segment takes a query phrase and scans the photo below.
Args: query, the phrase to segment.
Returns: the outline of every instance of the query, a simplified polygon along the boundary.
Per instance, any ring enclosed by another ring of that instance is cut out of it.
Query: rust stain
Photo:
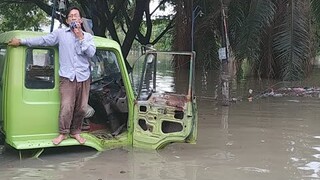
[[[187,98],[184,96],[177,96],[165,95],[166,103],[166,105],[175,107],[180,108],[182,108],[183,109],[185,105],[186,101],[187,103]]]
[[[159,96],[153,96],[151,100],[152,101],[155,103],[160,104],[166,104],[164,105],[174,107],[180,110],[184,109],[186,102],[188,102],[188,98],[185,96],[181,96],[166,94]]]

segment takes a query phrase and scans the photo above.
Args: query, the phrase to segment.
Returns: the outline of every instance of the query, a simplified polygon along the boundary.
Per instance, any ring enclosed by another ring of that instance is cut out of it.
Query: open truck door
[[[134,118],[133,127],[133,146],[136,147],[158,149],[169,143],[176,142],[195,143],[197,136],[197,106],[194,94],[195,53],[189,52],[165,52],[149,51],[138,59],[134,64],[132,81],[135,88],[137,98],[134,106],[136,114]]]

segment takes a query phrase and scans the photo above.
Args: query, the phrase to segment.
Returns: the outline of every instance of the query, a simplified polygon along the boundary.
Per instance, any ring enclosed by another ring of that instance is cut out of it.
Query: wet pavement
[[[118,149],[99,152],[86,147],[56,148],[48,149],[38,158],[28,158],[28,153],[20,161],[18,152],[8,148],[0,157],[0,179],[43,180],[71,179],[88,180],[109,180],[124,179],[155,180],[159,179],[170,180],[221,180],[255,180],[314,179],[320,179],[320,97],[270,97],[255,99],[251,102],[244,98],[228,107],[220,106],[214,98],[214,85],[206,82],[215,80],[202,78],[197,85],[199,117],[198,139],[197,144],[171,144],[158,151],[151,151],[132,149]],[[247,87],[253,88],[258,83],[248,83],[244,86],[233,87],[236,91],[235,96],[246,96]],[[206,78],[212,78],[211,74]]]

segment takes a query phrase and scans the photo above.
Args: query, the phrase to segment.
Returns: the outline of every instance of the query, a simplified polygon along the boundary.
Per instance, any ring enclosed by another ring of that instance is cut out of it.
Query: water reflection
[[[320,154],[318,154],[320,151],[320,146],[315,146],[310,148],[316,150],[315,154],[311,155],[315,158],[314,160],[319,160],[317,161],[312,161],[312,160],[308,161],[309,158],[304,158],[298,159],[297,157],[296,162],[297,162],[301,161],[305,163],[304,165],[300,166],[298,166],[298,169],[301,170],[306,171],[302,174],[307,174],[303,176],[306,177],[316,178],[319,179],[320,177]],[[314,136],[315,139],[319,139],[318,136]]]
[[[15,179],[28,180],[43,179],[50,180],[65,179],[66,174],[73,171],[80,170],[81,168],[85,168],[87,163],[92,160],[98,158],[100,153],[93,150],[91,151],[87,148],[73,148],[68,147],[59,149],[54,152],[49,149],[45,151],[41,158],[25,158],[19,161],[14,159],[18,158],[18,152],[9,150],[6,151],[4,161],[1,161],[0,168],[0,179]],[[57,158],[57,155],[61,155],[63,153],[66,157]],[[81,153],[79,158],[79,152]],[[64,152],[67,150],[69,152]]]
[[[310,162],[304,165],[306,166],[303,167],[298,167],[298,169],[307,171],[311,171],[312,174],[307,176],[303,176],[306,177],[318,178],[317,179],[319,178],[320,166],[320,162]]]
[[[248,152],[243,154],[233,153],[246,164],[250,163],[250,159],[255,158],[258,162],[260,158],[262,163],[253,163],[258,166],[240,166],[235,169],[251,172],[269,173],[273,174],[277,172],[273,168],[278,166],[281,169],[286,169],[287,172],[283,179],[298,178],[302,177],[320,179],[320,153],[319,155],[320,147],[315,140],[310,140],[310,136],[318,140],[320,136],[312,136],[312,134],[318,131],[315,127],[319,127],[319,121],[318,110],[320,106],[316,97],[310,98],[288,97],[286,98],[275,98],[257,99],[252,103],[247,102],[245,98],[228,108],[217,108],[221,112],[220,127],[224,135],[219,136],[229,147],[226,149],[234,152],[234,148],[238,146],[247,146]],[[237,82],[233,82],[231,93],[233,97],[245,97],[249,88],[255,89],[255,93],[259,93],[274,85],[281,87],[291,86],[300,87],[318,87],[319,69],[315,69],[315,75],[302,82],[296,82],[288,83],[284,82],[248,80]],[[207,75],[211,72],[204,72],[200,78],[201,84],[198,83],[197,91],[197,95],[202,99],[209,102],[215,100],[213,91],[207,87],[209,83],[202,81],[211,81],[211,86],[213,89],[218,86],[218,81]],[[262,168],[264,164],[270,164],[274,158],[269,159],[270,156],[274,156],[277,160],[289,158],[291,160],[282,165],[278,164],[272,165],[271,168]],[[258,148],[255,152],[262,155],[256,159],[252,152],[251,148]],[[276,147],[280,146],[280,150],[276,153],[267,146]],[[260,130],[260,134],[254,133],[250,130]],[[256,143],[249,143],[246,141],[253,141],[256,139]],[[242,131],[243,128],[249,130],[249,132]],[[286,153],[281,152],[282,148],[286,150]],[[245,138],[238,138],[237,135],[239,135]],[[241,157],[245,154],[246,160]],[[259,148],[263,144],[264,149]],[[210,95],[213,98],[209,99]],[[273,137],[271,141],[270,136]]]
[[[221,128],[227,130],[229,125],[228,123],[229,115],[229,107],[221,107]]]
[[[169,76],[163,73],[158,73],[157,76],[156,80],[157,92],[162,93],[168,92],[170,93],[174,93],[176,92],[174,84],[174,77],[172,73],[171,76]],[[149,83],[151,83],[150,81]]]
[[[196,178],[196,173],[198,166],[194,161],[187,161],[182,157],[176,155],[172,156],[167,155],[163,156],[159,153],[155,151],[153,152],[142,152],[144,151],[139,152],[135,152],[130,154],[131,160],[133,163],[133,179],[173,179],[182,180],[186,179],[195,180]]]
[[[270,173],[270,170],[266,169],[263,169],[255,167],[240,167],[236,169],[250,172],[251,170],[251,172],[266,173]]]

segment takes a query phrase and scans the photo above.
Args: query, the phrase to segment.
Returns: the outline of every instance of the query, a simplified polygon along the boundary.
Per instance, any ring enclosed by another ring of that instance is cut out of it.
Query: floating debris
[[[278,89],[275,89],[271,88],[267,90],[260,94],[256,95],[256,97],[261,97],[259,98],[268,97],[283,97],[287,96],[296,97],[315,97],[319,98],[320,96],[320,88],[318,87],[303,87],[305,88],[299,87],[282,87]]]

